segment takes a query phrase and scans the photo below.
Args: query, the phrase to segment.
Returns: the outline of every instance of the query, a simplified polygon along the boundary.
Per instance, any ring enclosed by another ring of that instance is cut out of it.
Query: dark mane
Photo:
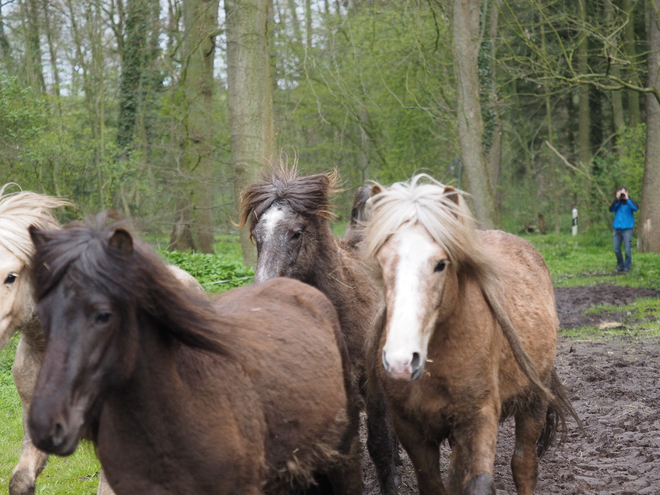
[[[118,229],[126,229],[126,224],[116,223],[106,227],[108,213],[104,212],[95,217],[95,225],[89,220],[85,223],[74,223],[58,231],[41,231],[31,228],[32,236],[42,236],[44,241],[37,244],[32,277],[36,300],[40,301],[67,276],[79,283],[91,286],[125,307],[133,306],[147,314],[173,337],[188,346],[217,353],[229,357],[233,356],[230,335],[218,335],[219,318],[207,300],[199,297],[177,280],[157,254],[145,243],[132,236],[132,251],[127,253],[109,244],[109,240]]]
[[[332,206],[329,196],[333,193],[337,178],[336,172],[311,175],[299,177],[295,165],[290,167],[281,162],[276,166],[272,166],[261,174],[262,181],[248,186],[241,194],[241,206],[240,223],[241,227],[249,223],[250,231],[254,228],[260,217],[274,202],[285,202],[298,214],[316,216],[327,219],[333,219]]]

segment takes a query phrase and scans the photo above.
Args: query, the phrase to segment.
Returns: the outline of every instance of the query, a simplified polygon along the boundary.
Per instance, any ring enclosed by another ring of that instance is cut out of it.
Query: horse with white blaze
[[[395,431],[414,465],[421,494],[495,494],[493,470],[499,421],[513,415],[516,423],[515,449],[511,464],[518,494],[532,495],[536,483],[539,459],[551,444],[557,431],[566,431],[565,418],[567,412],[579,422],[554,369],[558,324],[551,278],[544,260],[527,241],[500,231],[478,231],[460,192],[423,174],[384,190],[379,184],[372,187],[372,216],[367,225],[365,257],[386,302],[376,319],[367,354],[370,381],[381,383],[390,406]],[[452,449],[447,492],[439,468],[439,445],[448,439]]]

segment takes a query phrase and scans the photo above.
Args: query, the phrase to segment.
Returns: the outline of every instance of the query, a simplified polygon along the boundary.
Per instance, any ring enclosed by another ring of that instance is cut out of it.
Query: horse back
[[[349,422],[349,414],[353,401],[350,384],[346,379],[346,353],[335,308],[321,292],[312,287],[292,279],[278,278],[227,292],[212,302],[221,318],[240,322],[240,330],[246,344],[243,357],[248,375],[260,400],[267,428],[265,441],[266,461],[270,471],[268,486],[309,481],[319,465],[326,465],[341,457]]]
[[[549,271],[542,257],[530,243],[514,235],[499,231],[479,231],[479,236],[497,259],[499,268],[498,277],[501,283],[503,298],[502,303],[517,332],[523,346],[536,366],[541,375],[549,379],[554,361],[559,323],[556,311],[555,298]],[[506,358],[501,371],[509,377],[519,373],[514,360]],[[504,345],[506,355],[508,355],[508,346]]]

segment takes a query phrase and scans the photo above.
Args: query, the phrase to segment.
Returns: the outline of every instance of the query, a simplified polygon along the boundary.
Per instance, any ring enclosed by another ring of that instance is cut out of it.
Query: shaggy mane
[[[290,166],[281,159],[277,163],[272,165],[261,173],[261,182],[250,185],[240,194],[241,209],[239,226],[249,225],[250,232],[256,225],[262,214],[270,208],[274,203],[285,202],[296,212],[303,215],[317,216],[329,220],[334,217],[330,197],[335,191],[337,180],[337,171],[306,176],[299,176],[296,164]]]
[[[25,265],[29,267],[34,250],[34,246],[28,231],[29,227],[33,225],[39,229],[53,230],[59,228],[59,224],[52,214],[52,210],[64,206],[73,206],[68,201],[58,198],[27,191],[21,191],[13,193],[5,193],[8,187],[17,185],[9,182],[0,188],[0,244],[14,255]]]
[[[476,234],[475,220],[462,197],[463,192],[450,188],[426,174],[418,174],[408,181],[396,183],[389,188],[382,187],[382,191],[373,197],[371,217],[367,225],[365,256],[378,274],[376,255],[391,235],[398,231],[403,225],[416,222],[422,225],[447,254],[450,261],[456,265],[457,271],[475,276],[481,284],[488,284],[495,280],[496,266],[494,259],[487,251]]]
[[[233,357],[232,346],[236,340],[229,332],[218,333],[217,329],[231,326],[233,322],[222,322],[208,300],[199,297],[176,278],[149,245],[132,236],[133,247],[132,252],[126,253],[110,245],[109,241],[117,229],[127,227],[122,222],[106,226],[109,213],[103,212],[96,217],[95,226],[89,218],[87,223],[73,223],[58,231],[31,231],[45,238],[36,249],[33,279],[36,301],[41,300],[66,277],[81,285],[89,286],[91,290],[97,290],[126,308],[134,306],[148,315],[177,340],[189,346],[217,353],[229,357]]]

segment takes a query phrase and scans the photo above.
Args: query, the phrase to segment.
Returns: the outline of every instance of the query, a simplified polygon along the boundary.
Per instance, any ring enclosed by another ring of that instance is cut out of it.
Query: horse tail
[[[501,304],[499,299],[492,289],[486,288],[482,286],[482,293],[501,328],[504,335],[512,351],[514,357],[520,368],[540,394],[542,399],[552,403],[554,399],[554,394],[539,377],[536,367],[522,345],[517,332],[512,323],[508,315]]]
[[[560,442],[564,442],[567,436],[566,413],[568,413],[577,423],[582,430],[583,425],[566,394],[565,389],[554,368],[551,375],[551,382],[550,387],[553,394],[553,399],[548,405],[546,416],[546,424],[537,442],[537,454],[539,459],[545,454],[554,441],[558,432],[561,434]]]

